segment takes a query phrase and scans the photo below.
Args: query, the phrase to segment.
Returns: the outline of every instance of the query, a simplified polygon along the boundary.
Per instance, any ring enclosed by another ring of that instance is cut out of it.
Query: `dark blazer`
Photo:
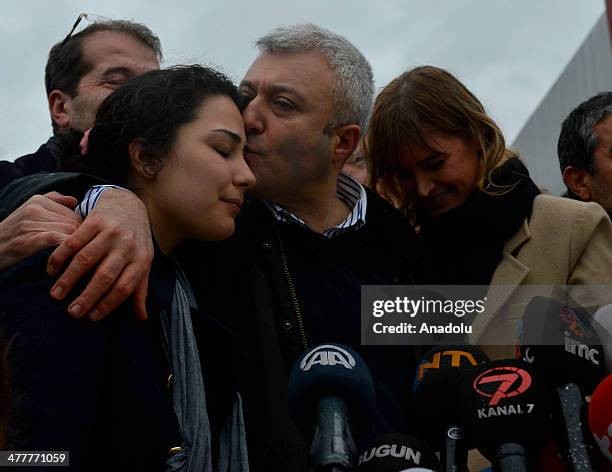
[[[254,199],[246,203],[238,218],[236,234],[225,242],[186,244],[179,255],[200,304],[209,313],[235,331],[238,380],[244,403],[250,466],[252,471],[277,470],[281,463],[284,470],[307,471],[308,446],[293,425],[288,410],[286,397],[289,369],[303,349],[294,328],[287,331],[285,321],[294,320],[295,314],[281,260],[280,239],[276,223],[262,203]],[[429,261],[419,244],[415,233],[406,220],[390,205],[368,190],[367,226],[374,229],[382,243],[382,249],[392,256],[393,267],[389,267],[389,284],[434,283],[436,279],[427,266]],[[386,412],[376,416],[377,423],[390,425],[384,431],[401,431],[407,429],[403,409],[408,405],[413,372],[422,350],[411,347],[400,349],[381,347],[363,348],[358,345],[352,345],[364,358],[373,371],[378,395]],[[0,220],[32,194],[57,190],[77,197],[82,196],[87,187],[96,183],[93,178],[80,174],[57,173],[49,175],[35,175],[13,182],[0,192]],[[227,356],[227,350],[219,348],[213,358],[220,361]],[[359,323],[359,313],[354,313],[355,323]],[[209,391],[207,387],[207,400],[209,404]]]
[[[244,400],[249,463],[252,471],[289,470],[293,472],[307,471],[308,446],[294,427],[287,407],[287,387],[289,372],[296,359],[303,351],[287,279],[282,264],[282,244],[277,225],[269,210],[258,199],[250,198],[238,218],[236,234],[227,241],[186,245],[178,253],[197,297],[201,297],[201,306],[232,328],[236,336],[239,387]],[[371,425],[376,434],[408,430],[404,409],[409,403],[411,382],[419,354],[412,347],[380,346],[361,346],[357,339],[351,346],[362,356],[370,368],[375,382],[378,407]],[[375,231],[380,249],[390,254],[394,265],[385,269],[389,278],[386,284],[424,282],[432,276],[422,264],[426,261],[419,249],[415,233],[405,219],[393,207],[368,190],[366,226]],[[355,326],[360,324],[360,313],[352,313]]]
[[[12,375],[13,413],[8,439],[10,449],[70,451],[70,470],[105,471],[114,470],[147,471],[162,470],[170,448],[182,445],[173,408],[171,370],[159,336],[159,312],[170,307],[174,291],[175,271],[171,262],[157,251],[151,272],[147,305],[149,320],[144,322],[135,321],[129,300],[105,319],[97,323],[70,318],[66,311],[69,301],[55,302],[48,295],[54,280],[45,274],[45,266],[50,250],[40,252],[0,275],[0,326],[9,342],[9,367]],[[235,395],[232,366],[228,356],[219,355],[231,344],[229,334],[213,320],[194,309],[192,316],[197,341],[200,349],[207,392],[207,404],[214,438],[231,410]]]

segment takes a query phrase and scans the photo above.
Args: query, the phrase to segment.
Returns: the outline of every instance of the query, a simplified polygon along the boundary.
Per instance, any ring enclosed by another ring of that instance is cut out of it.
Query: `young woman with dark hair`
[[[240,399],[233,384],[230,337],[223,327],[197,310],[189,285],[171,254],[186,239],[219,240],[230,237],[246,191],[255,181],[242,156],[246,141],[237,90],[226,76],[202,66],[185,66],[150,72],[135,78],[105,99],[98,111],[94,126],[88,134],[86,155],[62,163],[62,168],[82,171],[128,189],[140,197],[148,213],[156,247],[150,276],[147,303],[148,320],[140,323],[131,313],[131,303],[126,303],[98,324],[65,315],[69,300],[55,302],[47,296],[55,280],[44,272],[49,251],[43,251],[0,275],[0,321],[7,335],[14,336],[8,357],[13,378],[13,420],[6,445],[14,449],[69,451],[71,470],[170,470],[175,471],[248,470]]]

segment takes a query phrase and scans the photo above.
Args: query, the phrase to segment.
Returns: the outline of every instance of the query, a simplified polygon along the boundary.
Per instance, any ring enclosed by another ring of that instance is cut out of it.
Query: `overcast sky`
[[[0,159],[10,160],[35,150],[51,133],[44,86],[44,67],[50,47],[65,36],[80,12],[93,13],[117,19],[130,19],[147,24],[161,38],[165,57],[164,65],[199,62],[218,66],[238,82],[256,55],[252,41],[276,26],[309,21],[330,29],[348,38],[364,53],[373,66],[377,89],[410,67],[426,64],[447,68],[459,77],[481,100],[501,126],[510,142],[547,92],[604,10],[604,0],[310,0],[303,1],[277,0],[52,0],[0,0],[0,105]]]

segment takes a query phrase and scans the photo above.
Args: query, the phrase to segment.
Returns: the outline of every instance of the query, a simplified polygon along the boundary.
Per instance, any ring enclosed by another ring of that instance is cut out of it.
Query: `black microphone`
[[[382,436],[368,444],[367,448],[361,453],[356,471],[361,472],[399,472],[408,471],[415,472],[440,471],[440,463],[434,451],[423,440],[404,434],[393,433]]]
[[[519,327],[517,351],[517,357],[532,364],[546,375],[548,380],[557,384],[571,382],[578,384],[586,395],[590,395],[606,375],[604,350],[597,332],[593,327],[593,320],[587,311],[578,306],[570,307],[556,300],[544,297],[534,297],[526,307]]]
[[[459,472],[467,470],[467,456],[469,448],[464,438],[464,433],[460,422],[458,396],[456,395],[463,370],[488,361],[488,357],[475,346],[467,345],[436,346],[424,356],[419,364],[415,378],[412,415],[419,432],[441,452],[445,472]]]
[[[521,361],[515,360],[502,360],[487,363],[463,371],[460,389],[458,393],[461,397],[461,416],[470,443],[492,462],[494,470],[500,470],[504,472],[526,472],[537,457],[535,453],[549,430],[551,413],[547,385],[538,378],[533,367]]]
[[[353,470],[356,454],[354,435],[359,434],[367,429],[372,415],[376,408],[374,387],[370,371],[361,357],[354,350],[342,345],[329,343],[316,346],[303,354],[295,364],[290,375],[288,387],[288,396],[289,408],[296,426],[311,445],[309,459],[311,468],[316,471],[348,471]]]
[[[594,447],[590,442],[585,414],[586,404],[584,396],[592,393],[594,389],[605,376],[605,359],[604,352],[596,332],[593,328],[588,313],[578,306],[570,307],[558,301],[543,297],[534,297],[527,306],[519,330],[517,350],[517,357],[533,365],[554,387],[557,400],[557,410],[560,414],[557,418],[557,438],[564,462],[576,472],[589,472],[593,470]]]

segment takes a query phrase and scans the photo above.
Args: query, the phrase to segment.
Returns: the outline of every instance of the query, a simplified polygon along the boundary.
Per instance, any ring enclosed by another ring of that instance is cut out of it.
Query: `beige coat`
[[[486,311],[475,320],[470,341],[475,344],[480,344],[493,359],[514,357],[514,350],[509,346],[490,346],[504,342],[511,346],[515,341],[519,320],[528,301],[522,289],[516,294],[518,285],[612,285],[612,224],[608,216],[601,206],[595,203],[588,203],[547,195],[540,195],[535,198],[531,218],[505,243],[502,259],[495,270],[487,297]]]
[[[595,203],[588,203],[547,195],[538,195],[534,201],[532,214],[529,222],[525,221],[522,226],[505,244],[502,259],[495,270],[487,297],[487,310],[475,321],[470,339],[471,344],[478,344],[491,359],[515,358],[514,346],[519,320],[528,301],[522,292],[518,295],[516,290],[519,285],[583,285],[587,284],[612,285],[612,224],[608,216],[601,206]],[[469,455],[469,470],[481,470],[490,464],[474,449]],[[506,339],[509,345],[489,345]]]

